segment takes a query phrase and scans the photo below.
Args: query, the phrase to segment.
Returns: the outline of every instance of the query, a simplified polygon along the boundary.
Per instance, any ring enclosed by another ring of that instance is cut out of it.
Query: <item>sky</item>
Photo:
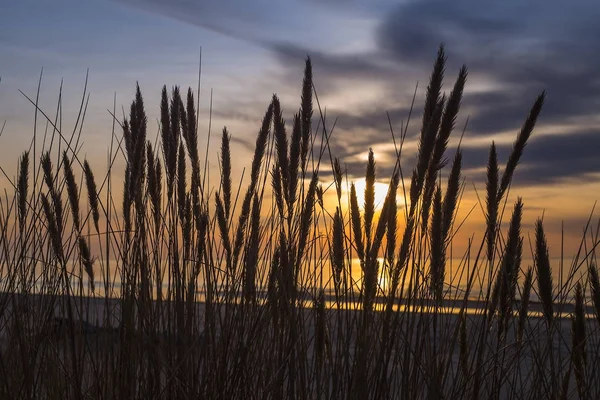
[[[518,195],[524,197],[526,222],[530,225],[543,214],[552,243],[558,241],[563,220],[568,243],[575,247],[600,191],[600,51],[600,4],[595,1],[533,1],[509,0],[501,2],[422,0],[253,0],[137,0],[39,1],[24,0],[5,4],[0,13],[0,123],[7,121],[0,140],[0,164],[8,171],[14,170],[20,153],[29,145],[33,130],[33,108],[19,90],[34,98],[42,68],[41,108],[53,116],[62,80],[62,130],[73,129],[88,70],[90,97],[82,137],[82,152],[97,168],[104,168],[111,136],[113,102],[120,116],[132,100],[136,82],[140,83],[150,121],[157,121],[161,85],[197,88],[201,47],[200,147],[205,146],[212,103],[211,131],[216,135],[226,125],[233,138],[234,176],[241,177],[242,168],[250,164],[253,143],[260,121],[273,93],[279,94],[288,122],[298,108],[305,56],[309,55],[313,63],[315,87],[329,122],[338,119],[330,143],[333,154],[339,157],[353,180],[363,176],[368,148],[374,148],[381,183],[389,179],[394,152],[386,112],[396,132],[406,121],[417,82],[416,106],[409,128],[402,163],[407,172],[413,165],[425,88],[438,46],[443,42],[448,56],[444,90],[450,89],[462,63],[470,69],[463,104],[448,154],[454,151],[463,126],[468,121],[462,143],[466,182],[462,214],[476,207],[464,228],[467,236],[480,227],[483,216],[476,199],[485,189],[483,179],[489,146],[494,139],[499,151],[500,165],[504,164],[518,131],[537,95],[547,89],[547,98],[541,117],[515,176],[510,202]],[[212,139],[210,165],[217,171],[217,141]],[[158,133],[157,123],[148,124]]]

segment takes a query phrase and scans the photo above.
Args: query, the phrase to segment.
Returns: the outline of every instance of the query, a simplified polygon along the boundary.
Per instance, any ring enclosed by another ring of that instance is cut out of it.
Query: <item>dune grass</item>
[[[461,68],[449,94],[442,93],[446,58],[442,46],[436,57],[426,93],[414,170],[402,171],[402,148],[407,136],[408,122],[398,137],[391,131],[397,157],[382,206],[375,203],[376,154],[370,149],[365,169],[365,190],[360,195],[328,143],[334,131],[322,114],[313,82],[311,60],[306,59],[300,106],[290,126],[285,122],[279,97],[271,97],[256,137],[255,150],[244,181],[235,186],[232,177],[231,133],[222,130],[219,160],[220,181],[211,188],[198,150],[198,125],[195,94],[163,87],[160,102],[160,142],[150,138],[142,93],[138,87],[127,118],[114,122],[107,172],[99,176],[77,150],[86,109],[83,100],[76,128],[69,134],[34,102],[36,119],[47,120],[47,136],[34,135],[31,148],[21,155],[16,178],[0,203],[0,399],[149,399],[244,398],[357,399],[600,398],[600,282],[596,265],[597,234],[590,221],[565,281],[553,282],[543,221],[536,222],[532,265],[523,265],[525,244],[521,224],[524,199],[507,205],[511,182],[542,109],[546,93],[539,94],[525,118],[503,169],[494,144],[490,146],[480,243],[471,242],[454,274],[447,271],[453,239],[463,222],[456,218],[464,187],[461,148],[447,155],[467,80],[467,67]],[[113,178],[113,163],[121,156],[126,162],[123,181]],[[335,196],[337,207],[325,208],[323,196]],[[532,296],[540,299],[540,314],[530,309]],[[350,273],[354,259],[360,264],[360,276]],[[332,175],[333,183],[319,179],[324,170]],[[407,204],[396,204],[400,192]]]

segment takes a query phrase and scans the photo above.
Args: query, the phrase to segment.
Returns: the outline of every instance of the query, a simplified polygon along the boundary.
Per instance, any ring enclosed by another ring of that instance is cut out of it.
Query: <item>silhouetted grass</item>
[[[344,160],[330,153],[328,143],[332,135],[318,103],[310,59],[306,60],[300,107],[289,132],[278,96],[272,96],[258,132],[249,175],[235,190],[232,174],[231,132],[223,128],[220,147],[218,188],[205,187],[198,150],[199,132],[193,92],[163,87],[160,99],[160,143],[150,141],[141,88],[137,87],[127,118],[119,122],[123,136],[112,144],[106,174],[98,176],[70,143],[80,137],[66,137],[45,113],[32,103],[53,129],[53,139],[22,154],[13,188],[0,202],[0,399],[63,399],[328,398],[598,398],[600,394],[600,285],[595,261],[598,239],[583,238],[584,256],[575,258],[566,284],[553,285],[547,239],[541,219],[535,224],[534,265],[524,265],[523,211],[525,202],[518,197],[507,226],[500,209],[541,111],[546,93],[539,94],[524,122],[501,175],[495,145],[490,148],[486,179],[485,220],[479,245],[471,241],[458,266],[451,264],[453,238],[463,222],[456,219],[463,190],[463,153],[459,147],[448,166],[447,147],[458,116],[468,73],[463,66],[448,97],[442,92],[446,58],[441,46],[428,85],[405,211],[400,209],[396,198],[404,176],[399,150],[382,205],[375,202],[376,183],[384,181],[371,148],[365,167],[365,191],[361,194],[344,170]],[[114,161],[122,155],[125,161],[122,191],[113,189]],[[326,195],[335,200],[335,206],[326,209]]]

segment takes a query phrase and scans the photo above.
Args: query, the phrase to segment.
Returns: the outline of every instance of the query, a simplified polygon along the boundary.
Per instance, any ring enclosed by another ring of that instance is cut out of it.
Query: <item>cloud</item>
[[[506,2],[484,3],[474,0],[409,0],[401,3],[382,1],[370,9],[366,1],[329,0],[323,6],[309,0],[280,2],[274,5],[265,1],[251,4],[237,0],[230,0],[220,4],[177,0],[168,4],[154,0],[121,0],[246,41],[268,50],[279,70],[271,77],[283,85],[281,92],[298,93],[305,59],[309,54],[313,62],[315,84],[322,107],[327,109],[328,125],[337,119],[335,131],[329,143],[332,153],[346,163],[350,174],[359,176],[364,173],[364,155],[370,146],[383,161],[379,164],[382,174],[390,171],[394,153],[387,118],[388,111],[398,136],[400,121],[406,121],[415,83],[420,82],[416,103],[408,133],[404,159],[408,172],[412,167],[425,88],[437,48],[443,41],[448,57],[445,90],[449,92],[459,66],[464,63],[469,67],[469,75],[463,105],[457,124],[457,136],[467,116],[469,123],[464,141],[465,167],[472,171],[481,171],[487,160],[487,147],[481,147],[486,139],[496,139],[500,155],[505,159],[510,149],[510,141],[499,140],[510,132],[517,133],[537,95],[547,89],[548,96],[533,138],[527,149],[516,183],[543,184],[569,178],[584,177],[595,169],[590,148],[597,145],[600,130],[581,129],[582,121],[587,120],[600,109],[600,57],[595,42],[600,32],[595,16],[600,12],[600,5],[583,1],[573,1],[567,9],[561,1],[527,2],[512,0]],[[372,32],[361,32],[364,37],[373,36],[373,46],[354,51],[335,47],[332,37],[348,15],[379,19]],[[302,19],[316,10],[322,11],[310,25]],[[564,131],[545,135],[545,127],[564,126]],[[248,109],[234,119],[252,120]],[[319,22],[329,18],[332,22],[328,32]],[[548,162],[548,154],[556,155],[555,164]],[[302,30],[302,26],[310,26],[311,35]],[[223,119],[230,109],[223,109]],[[319,40],[308,40],[317,34]],[[475,173],[474,180],[483,178]]]
[[[403,81],[423,81],[432,64],[435,50],[443,41],[448,57],[445,90],[451,88],[454,70],[464,61],[469,68],[470,77],[464,99],[462,116],[467,111],[470,120],[464,148],[466,166],[475,170],[483,168],[487,160],[487,151],[472,144],[477,137],[492,137],[512,132],[517,133],[537,95],[547,89],[548,96],[533,138],[527,149],[516,183],[534,185],[581,177],[598,170],[594,152],[600,143],[600,129],[581,130],[581,123],[600,110],[600,55],[595,44],[600,28],[593,16],[600,14],[600,5],[576,0],[567,10],[559,0],[541,3],[512,1],[497,3],[483,3],[473,0],[450,2],[439,0],[406,1],[382,19],[376,33],[377,48],[367,55],[316,53],[314,65],[321,66],[320,75],[322,80],[330,82],[355,80],[357,88],[364,82],[379,80],[388,82],[390,89],[384,94],[389,106],[369,107],[369,103],[350,110],[329,110],[330,119],[338,117],[337,127],[342,131],[332,141],[332,146],[343,157],[350,158],[349,171],[356,174],[365,167],[355,160],[358,154],[369,146],[381,146],[390,142],[385,109],[396,111],[396,118],[406,115],[406,90],[393,91],[392,87],[398,87],[398,73],[402,71]],[[303,52],[311,53],[309,48],[300,50],[290,45],[273,46],[273,51],[284,66],[289,67],[291,55]],[[543,131],[557,125],[565,127],[563,131],[547,136]],[[499,144],[499,154],[505,158],[511,149],[508,143]],[[413,138],[418,130],[418,123],[412,123],[408,138]],[[413,122],[419,119],[420,104],[418,100]],[[470,90],[471,80],[485,84]],[[336,86],[330,83],[327,88],[335,92]]]
[[[280,1],[258,0],[249,1],[243,0],[222,0],[218,1],[200,0],[114,0],[124,4],[162,15],[219,33],[244,42],[267,48],[273,40],[292,42],[305,45],[311,44],[316,49],[321,45],[328,46],[336,37],[345,41],[361,34],[356,32],[356,24],[360,22],[356,18],[348,23],[349,14],[333,10],[324,3],[302,0],[284,0]],[[354,6],[347,10],[356,10]],[[326,34],[328,39],[323,40]]]
[[[535,95],[544,89],[549,92],[543,115],[544,121],[551,122],[587,115],[597,110],[600,104],[596,96],[600,89],[600,56],[597,52],[595,43],[600,31],[600,27],[591,16],[600,14],[600,5],[575,0],[573,7],[565,8],[563,2],[553,1],[543,3],[510,1],[490,4],[471,0],[448,2],[440,0],[411,1],[399,7],[383,20],[378,30],[378,42],[382,51],[390,57],[403,62],[409,61],[427,67],[431,61],[431,50],[440,43],[445,42],[450,65],[466,62],[472,74],[485,75],[500,83],[505,88],[466,97],[465,105],[479,105],[472,127],[477,133],[488,133],[505,129],[521,119]]]
[[[566,180],[572,180],[583,179],[593,173],[598,172],[597,150],[600,145],[600,135],[598,131],[591,130],[565,135],[551,135],[539,136],[533,135],[526,147],[514,178],[514,185],[528,186],[562,182]],[[468,176],[469,181],[484,182],[489,149],[485,150],[480,148],[463,148],[463,168],[471,171]],[[512,149],[512,145],[503,144],[497,146],[498,156],[501,172]]]
[[[280,63],[289,68],[293,68],[298,65],[298,61],[310,56],[315,68],[319,68],[322,72],[328,76],[334,75],[338,78],[365,78],[369,76],[375,79],[379,79],[387,77],[394,71],[390,68],[382,65],[378,62],[377,53],[355,54],[335,54],[318,51],[292,43],[276,41],[268,44]]]
[[[202,1],[174,0],[167,2],[156,0],[116,0],[120,3],[146,10],[211,30],[229,37],[251,41],[253,37],[252,33],[260,24],[268,21],[265,14],[258,12],[259,8],[251,6],[247,1],[226,0],[217,2]]]

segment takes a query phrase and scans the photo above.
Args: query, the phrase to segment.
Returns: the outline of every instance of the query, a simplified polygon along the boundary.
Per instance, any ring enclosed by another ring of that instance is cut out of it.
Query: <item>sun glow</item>
[[[383,206],[387,193],[389,185],[384,183],[379,182],[375,182],[375,209],[380,211]],[[364,208],[364,196],[366,184],[366,180],[363,178],[354,181],[359,207],[363,210]]]

